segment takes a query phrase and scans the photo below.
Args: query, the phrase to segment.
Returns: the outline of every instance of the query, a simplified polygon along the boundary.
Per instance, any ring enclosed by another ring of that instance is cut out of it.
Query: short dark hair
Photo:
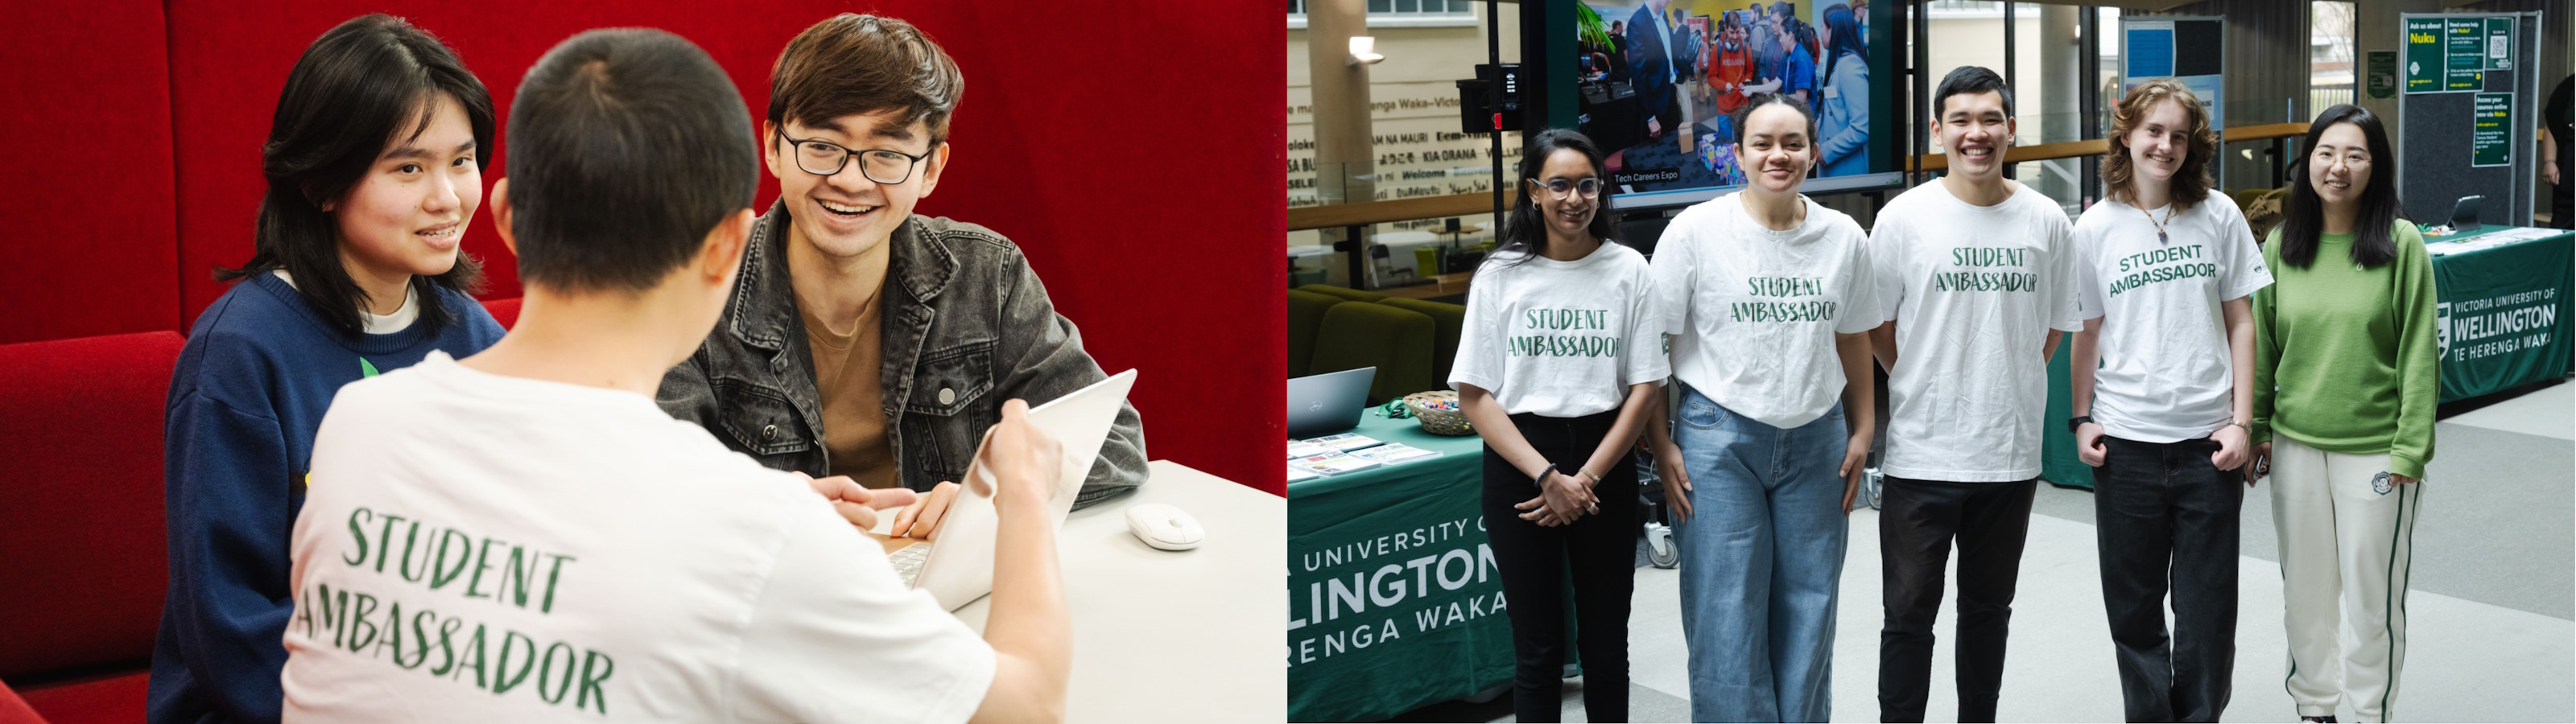
[[[364,333],[359,311],[370,296],[351,278],[341,260],[336,218],[322,207],[344,196],[365,177],[391,142],[419,137],[443,103],[454,102],[464,111],[476,146],[477,169],[487,167],[496,118],[487,88],[437,38],[397,17],[372,13],[346,21],[316,39],[293,66],[274,110],[271,129],[262,150],[262,169],[268,185],[258,212],[253,256],[239,268],[215,268],[214,278],[223,282],[284,269],[298,292],[327,323],[350,336]],[[477,260],[460,252],[453,267],[438,276],[413,276],[409,289],[420,297],[419,320],[432,332],[455,320],[435,291],[441,287],[468,293],[479,291],[482,277]]]
[[[761,169],[746,104],[721,67],[699,48],[677,36],[660,30],[624,28],[585,31],[552,48],[531,68],[517,91],[507,131],[508,153],[504,161],[521,279],[564,292],[649,290],[702,246],[705,236],[725,218],[751,206]]]
[[[1936,121],[1946,113],[1946,101],[1950,96],[1979,94],[1987,92],[1999,92],[2006,117],[2015,116],[2013,94],[2008,84],[1992,70],[1979,66],[1970,65],[1956,68],[1944,77],[1934,94],[1936,100],[1934,117]]]
[[[2354,263],[2373,268],[2391,262],[2397,257],[2393,227],[2402,216],[2400,202],[2395,190],[2398,168],[2384,125],[2375,113],[2357,105],[2340,104],[2325,110],[2314,121],[2297,148],[2313,150],[2326,130],[2339,123],[2351,123],[2363,133],[2372,164],[2369,183],[2361,190],[2349,256]],[[2322,200],[2314,189],[2308,162],[2291,163],[2290,191],[2279,230],[2279,257],[2286,265],[2307,269],[2317,260],[2323,231]]]
[[[844,12],[801,31],[783,50],[773,66],[771,96],[766,117],[769,123],[783,126],[789,119],[810,127],[823,126],[845,116],[891,110],[896,112],[896,126],[908,126],[918,120],[927,125],[930,145],[935,146],[948,138],[950,118],[963,94],[963,76],[955,61],[930,37],[905,20]]]

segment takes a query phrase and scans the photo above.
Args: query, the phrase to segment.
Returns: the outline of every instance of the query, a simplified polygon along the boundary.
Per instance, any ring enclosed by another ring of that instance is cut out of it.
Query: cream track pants
[[[2349,721],[2384,722],[2395,698],[2406,647],[2405,601],[2411,558],[2411,535],[2425,484],[2393,485],[2387,473],[2388,454],[2351,455],[2319,451],[2283,436],[2275,436],[2269,483],[2280,550],[2290,661],[2285,683],[2301,717],[2335,715],[2339,700]]]

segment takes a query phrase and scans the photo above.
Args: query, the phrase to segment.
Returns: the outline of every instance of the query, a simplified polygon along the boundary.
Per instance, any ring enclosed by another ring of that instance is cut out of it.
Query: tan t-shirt
[[[878,283],[866,296],[855,322],[849,329],[833,330],[800,298],[799,311],[809,341],[820,399],[823,434],[831,475],[846,475],[867,488],[891,488],[901,484],[887,439],[881,378],[881,295],[886,267],[886,244],[880,244],[867,255]]]

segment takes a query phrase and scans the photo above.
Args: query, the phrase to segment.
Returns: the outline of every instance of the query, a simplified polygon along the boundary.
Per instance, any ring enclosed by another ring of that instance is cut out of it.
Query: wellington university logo
[[[2436,359],[2447,360],[2451,344],[2451,303],[2447,302],[2437,303],[2437,341],[2440,352]]]
[[[2524,351],[2544,349],[2554,340],[2563,306],[2559,288],[2549,287],[2489,297],[2436,303],[2436,337],[2442,359],[2451,362],[2466,362]]]

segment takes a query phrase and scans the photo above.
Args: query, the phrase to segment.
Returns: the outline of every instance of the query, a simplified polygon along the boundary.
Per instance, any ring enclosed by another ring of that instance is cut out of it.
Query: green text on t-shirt
[[[1760,301],[1730,303],[1730,317],[1737,322],[1766,322],[1777,323],[1792,322],[1831,321],[1838,305],[1834,301],[1811,300],[1807,301]],[[1795,297],[1824,295],[1823,279],[1816,277],[1770,277],[1756,276],[1747,278],[1746,284],[1749,295],[1757,297]]]
[[[561,704],[569,697],[576,707],[606,715],[606,684],[616,665],[608,653],[562,641],[543,642],[525,633],[465,621],[451,608],[445,614],[416,604],[407,618],[403,604],[391,597],[321,584],[295,594],[295,613],[290,625],[318,645],[329,632],[329,646],[386,660],[405,670],[421,670],[437,653],[437,664],[426,669],[430,676],[459,680],[472,669],[475,687],[501,696],[534,680],[534,694],[547,704]],[[384,579],[419,584],[429,592],[450,591],[461,597],[455,603],[481,599],[494,605],[549,614],[564,570],[576,557],[531,546],[429,525],[416,518],[357,507],[346,522],[355,544],[338,561],[351,568],[396,576]]]
[[[2205,258],[2203,244],[2159,248],[2121,258],[2118,263],[2119,269],[2127,274],[2111,281],[2106,295],[2115,297],[2123,292],[2145,285],[2187,278],[2215,277],[2217,269],[2214,263],[2197,261]]]
[[[2036,292],[2037,274],[2022,272],[1992,272],[1969,269],[1936,273],[1934,277],[1934,289],[1941,291],[1981,291]],[[1958,247],[1951,250],[1953,266],[1978,268],[1997,267],[2025,267],[2027,249],[2015,247]]]
[[[1528,334],[1512,336],[1507,342],[1510,356],[1595,357],[1617,357],[1621,340],[1617,336],[1566,334],[1562,332],[1589,330],[1609,330],[1611,317],[1608,309],[1529,309],[1523,315],[1524,328],[1534,332],[1556,332],[1552,334]]]

